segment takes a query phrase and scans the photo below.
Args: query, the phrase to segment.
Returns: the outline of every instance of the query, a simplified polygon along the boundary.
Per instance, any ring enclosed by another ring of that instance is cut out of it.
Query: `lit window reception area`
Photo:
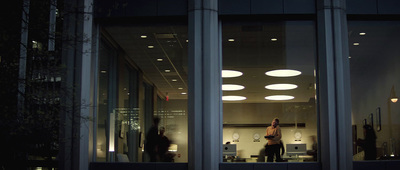
[[[223,162],[271,162],[268,158],[268,153],[275,152],[268,149],[269,146],[278,145],[280,158],[273,156],[272,162],[297,162],[316,161],[317,139],[317,121],[315,93],[316,89],[315,80],[315,67],[316,49],[315,26],[313,21],[292,21],[266,22],[258,21],[234,23],[228,20],[222,23],[222,44],[223,68],[222,72],[223,110]],[[266,136],[271,135],[265,131],[275,119],[279,120],[278,127],[280,134],[272,133],[275,137],[271,140],[267,140]]]

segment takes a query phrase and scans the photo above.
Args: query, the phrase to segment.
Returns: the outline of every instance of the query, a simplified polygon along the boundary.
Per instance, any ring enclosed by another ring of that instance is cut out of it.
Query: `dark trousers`
[[[274,158],[275,155],[276,157],[276,162],[278,162],[282,161],[280,154],[280,144],[276,144],[272,145],[268,145],[266,146],[266,150],[267,162],[273,162]]]

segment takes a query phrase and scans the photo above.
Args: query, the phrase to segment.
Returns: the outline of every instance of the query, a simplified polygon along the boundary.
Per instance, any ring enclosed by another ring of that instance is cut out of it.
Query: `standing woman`
[[[266,148],[267,162],[273,162],[274,158],[275,155],[276,157],[276,162],[281,162],[282,160],[280,155],[280,151],[281,145],[280,141],[282,137],[281,130],[279,126],[279,120],[278,118],[274,118],[272,121],[271,126],[267,127],[265,137],[268,142],[267,143]]]

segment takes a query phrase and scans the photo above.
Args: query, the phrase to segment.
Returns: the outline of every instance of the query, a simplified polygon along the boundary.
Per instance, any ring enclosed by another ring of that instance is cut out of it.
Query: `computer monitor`
[[[301,155],[306,155],[307,151],[306,148],[306,144],[286,144],[286,153],[288,156]]]
[[[223,144],[223,156],[236,156],[236,150],[237,152],[236,148],[236,144]]]

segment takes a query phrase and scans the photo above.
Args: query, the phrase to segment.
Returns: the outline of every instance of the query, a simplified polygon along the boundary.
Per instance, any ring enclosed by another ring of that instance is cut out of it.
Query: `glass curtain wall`
[[[273,158],[274,162],[284,161],[285,162],[316,161],[316,156],[313,151],[317,148],[317,124],[315,72],[316,64],[316,36],[315,23],[311,21],[253,21],[235,22],[223,21],[222,26],[223,83],[222,87],[223,93],[223,162],[267,162],[266,152],[266,128],[271,125],[274,118],[278,118],[281,131],[281,139],[276,141],[283,145],[285,150],[282,159]],[[279,154],[283,153],[281,149]]]
[[[397,99],[400,89],[400,83],[399,79],[400,73],[400,47],[400,21],[361,21],[352,20],[348,21],[349,39],[350,64],[351,84],[352,108],[353,142],[353,160],[357,161],[362,160],[388,160],[399,159],[400,139],[400,125],[398,120],[400,120],[400,104]]]
[[[98,147],[97,156],[103,158],[96,161],[137,162],[150,162],[150,155],[147,151],[152,149],[149,143],[155,142],[160,147],[163,139],[169,139],[169,145],[163,147],[165,152],[156,154],[156,162],[187,162],[188,158],[187,123],[187,42],[187,24],[141,24],[125,26],[105,26],[103,30],[108,39],[114,46],[119,48],[118,55],[106,55],[110,53],[100,49],[100,70],[105,70],[101,67],[106,65],[108,69],[115,69],[116,83],[112,88],[110,86],[112,79],[101,71],[99,81],[99,103],[104,105],[99,107],[98,134],[97,143]],[[160,118],[160,122],[156,128],[157,139],[151,141],[148,133],[153,124],[151,120],[156,117]],[[103,147],[109,145],[107,141],[114,142],[114,151]],[[107,105],[113,99],[110,93],[114,93],[116,102],[115,106]],[[117,64],[112,65],[109,58],[115,58]],[[104,148],[104,153],[100,151]]]

